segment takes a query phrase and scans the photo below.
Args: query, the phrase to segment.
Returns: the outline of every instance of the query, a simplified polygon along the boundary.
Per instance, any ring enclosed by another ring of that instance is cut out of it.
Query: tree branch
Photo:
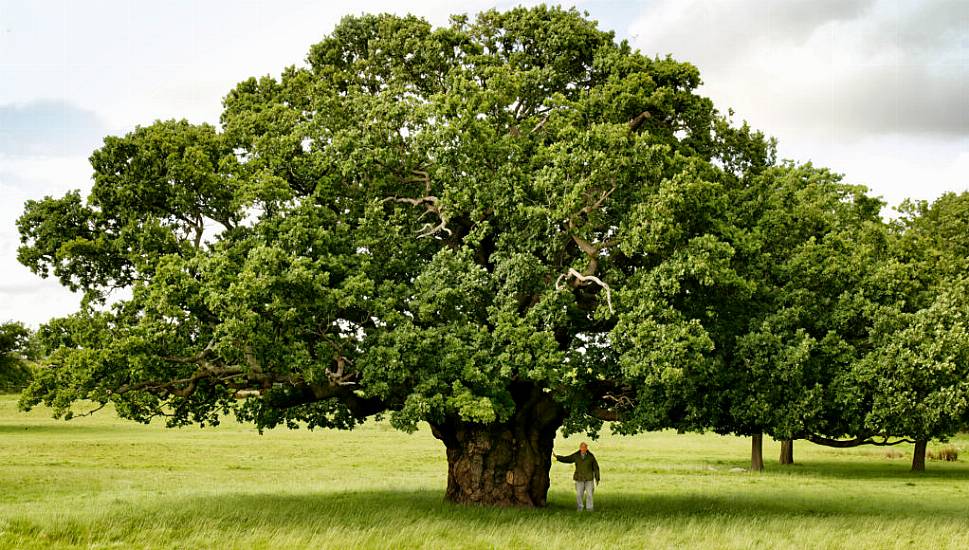
[[[436,225],[430,223],[426,223],[418,234],[417,238],[432,236],[443,231],[453,236],[453,232],[447,226],[447,217],[443,215],[439,206],[439,199],[435,196],[431,195],[427,195],[419,198],[395,197],[388,197],[382,200],[385,203],[390,201],[418,206],[424,206],[427,213],[433,213],[439,217],[440,223]]]
[[[429,173],[424,170],[414,169],[410,171],[416,178],[404,180],[410,182],[419,182],[424,184],[424,195],[431,195],[431,183]]]
[[[108,404],[107,400],[99,404],[98,406],[91,410],[84,413],[73,415],[74,418],[84,417],[91,416],[104,408]]]
[[[576,233],[577,226],[575,219],[580,216],[589,214],[596,210],[600,209],[609,196],[616,190],[617,186],[614,183],[609,190],[603,192],[597,200],[591,204],[587,205],[566,220],[569,230],[569,235],[583,253],[589,258],[589,262],[582,276],[587,277],[594,276],[598,269],[598,258],[601,250],[614,244],[613,240],[606,240],[601,243],[593,244],[588,241]]]
[[[577,216],[583,214],[587,215],[594,211],[599,209],[607,198],[615,191],[617,187],[615,182],[608,191],[603,192],[601,196],[592,204],[588,205],[583,208],[578,212]],[[571,223],[571,217],[570,220]]]
[[[192,356],[183,356],[169,355],[161,356],[161,358],[169,362],[182,363],[187,363],[196,364],[208,357],[211,353],[215,344],[215,339],[211,339],[201,351]]]
[[[536,126],[532,128],[532,130],[528,133],[533,134],[538,133],[545,125],[548,121],[551,113],[546,113]]]
[[[567,280],[573,277],[578,284],[570,285],[574,288],[580,284],[595,283],[606,291],[607,303],[610,313],[615,313],[611,303],[611,289],[608,284],[607,284],[597,277],[592,275],[584,275],[573,268],[570,268],[567,274],[560,275],[556,281],[556,290],[558,291],[562,289],[562,284],[563,279]]]
[[[884,446],[892,446],[904,443],[914,444],[915,440],[903,438],[893,441],[889,441],[889,436],[860,436],[853,439],[845,440],[824,437],[816,434],[808,434],[802,438],[816,444],[837,448],[849,448],[863,445]],[[880,437],[881,441],[876,440],[872,437]]]
[[[644,111],[632,119],[628,123],[628,127],[630,131],[634,131],[640,127],[647,119],[651,118],[651,115],[648,111]]]
[[[601,407],[593,407],[591,411],[589,411],[589,415],[600,420],[612,422],[619,421],[620,417],[616,411],[608,409]]]

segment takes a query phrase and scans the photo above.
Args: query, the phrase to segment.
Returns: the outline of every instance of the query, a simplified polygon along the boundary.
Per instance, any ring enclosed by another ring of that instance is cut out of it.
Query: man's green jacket
[[[581,451],[577,451],[570,455],[554,455],[559,462],[575,464],[575,471],[573,477],[574,481],[592,481],[593,479],[598,483],[600,479],[600,475],[599,466],[595,457],[592,453],[587,451],[583,457]]]

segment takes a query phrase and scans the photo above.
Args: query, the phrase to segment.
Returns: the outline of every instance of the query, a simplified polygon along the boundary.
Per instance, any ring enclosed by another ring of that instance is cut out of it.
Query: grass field
[[[0,548],[569,548],[573,549],[693,547],[700,548],[969,548],[969,465],[930,461],[927,475],[909,474],[910,448],[899,458],[887,458],[885,448],[828,449],[797,442],[795,467],[768,461],[766,474],[730,471],[747,464],[748,440],[712,435],[681,435],[665,432],[625,438],[606,435],[591,444],[603,468],[603,482],[596,495],[597,512],[576,514],[569,466],[553,465],[549,508],[537,510],[461,507],[441,502],[447,472],[443,447],[425,429],[411,436],[374,422],[352,432],[275,430],[259,436],[252,427],[231,422],[217,428],[169,430],[119,421],[109,411],[67,422],[50,420],[45,410],[17,413],[14,395],[0,397]],[[580,438],[557,439],[556,452],[574,449]],[[780,445],[771,442],[764,451],[774,458]],[[954,443],[969,450],[969,438]]]

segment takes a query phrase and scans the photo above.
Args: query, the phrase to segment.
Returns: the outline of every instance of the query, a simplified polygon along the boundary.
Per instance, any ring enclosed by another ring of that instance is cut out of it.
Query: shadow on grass
[[[899,495],[858,494],[854,500],[836,492],[823,496],[815,494],[769,492],[743,493],[739,487],[737,493],[714,495],[697,494],[687,495],[600,492],[597,496],[597,512],[581,516],[575,513],[573,495],[562,491],[554,491],[546,508],[499,508],[453,504],[443,501],[441,491],[421,490],[409,491],[393,490],[295,494],[231,493],[222,495],[160,498],[133,509],[126,503],[127,510],[179,523],[204,517],[209,521],[223,524],[227,529],[255,522],[276,526],[331,523],[344,527],[371,528],[375,526],[429,520],[479,523],[481,527],[532,520],[559,522],[594,521],[666,520],[670,518],[718,519],[733,518],[742,521],[752,519],[830,516],[929,519],[956,519],[969,522],[964,510],[949,503],[936,504],[921,494]]]
[[[766,464],[766,475],[779,475],[795,477],[845,479],[850,480],[899,480],[915,482],[919,480],[958,481],[969,481],[969,467],[963,463],[944,463],[933,461],[927,463],[925,472],[912,472],[910,462],[906,460],[886,460],[879,462],[868,459],[859,459],[856,463],[847,458],[835,461],[807,461],[792,465]]]
[[[233,493],[204,496],[166,497],[137,502],[118,501],[89,515],[58,516],[56,523],[42,517],[13,517],[6,522],[6,534],[30,540],[39,536],[51,542],[88,545],[96,541],[124,541],[149,535],[156,544],[174,543],[200,536],[224,536],[228,541],[242,533],[289,533],[304,539],[335,533],[360,533],[378,540],[406,537],[410,529],[441,533],[493,533],[526,529],[544,533],[581,532],[588,530],[623,533],[637,525],[673,527],[703,525],[720,528],[776,521],[781,525],[843,519],[857,526],[905,520],[954,523],[969,529],[969,521],[963,508],[947,503],[938,504],[917,493],[902,495],[859,494],[852,500],[837,492],[821,495],[808,493],[758,492],[744,493],[739,486],[736,493],[712,495],[701,494],[683,495],[601,492],[597,497],[597,512],[576,514],[571,494],[565,491],[552,492],[549,506],[541,509],[496,508],[456,505],[444,502],[440,490],[393,490],[295,494]]]
[[[99,432],[108,433],[112,430],[103,426],[77,424],[65,421],[58,424],[0,424],[0,434],[87,434]]]
[[[863,495],[863,502],[848,501],[843,495],[786,497],[782,494],[674,495],[660,494],[626,493],[611,494],[602,491],[597,496],[598,511],[594,516],[604,521],[693,516],[726,516],[747,517],[820,515],[917,517],[936,518],[947,516],[969,521],[964,511],[947,504],[934,505],[922,496],[903,497]],[[355,518],[367,518],[361,525],[373,525],[374,516],[427,518],[477,520],[489,523],[521,520],[523,516],[572,521],[576,518],[573,495],[559,491],[552,494],[548,506],[540,509],[496,508],[452,504],[443,501],[440,491],[372,491],[298,495],[240,494],[216,498],[230,515],[236,509],[268,511],[285,516],[319,517],[320,512],[340,518],[342,523]],[[213,502],[208,498],[200,498],[195,501],[187,500],[176,505],[186,509],[211,510]]]
[[[911,471],[910,457],[898,459],[881,459],[868,456],[850,457],[833,459],[809,459],[800,461],[792,465],[782,465],[775,461],[766,461],[763,474],[749,472],[749,462],[744,460],[708,460],[686,461],[676,464],[665,458],[657,465],[649,458],[625,462],[620,465],[622,472],[633,475],[720,475],[733,476],[760,475],[799,478],[862,480],[902,480],[906,481],[933,480],[969,481],[969,463],[964,460],[954,462],[928,461],[925,472],[916,473]]]

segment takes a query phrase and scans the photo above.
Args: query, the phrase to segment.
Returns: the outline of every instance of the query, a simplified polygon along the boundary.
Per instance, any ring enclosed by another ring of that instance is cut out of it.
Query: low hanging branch
[[[215,343],[213,339],[202,351],[190,356],[166,355],[159,358],[166,361],[179,364],[195,364],[198,368],[188,376],[171,380],[152,380],[131,384],[125,384],[113,390],[112,394],[119,395],[135,391],[143,391],[163,397],[188,397],[195,393],[201,382],[208,381],[235,390],[235,397],[245,397],[261,395],[276,383],[280,383],[295,386],[306,383],[300,378],[289,375],[277,376],[267,373],[250,345],[241,344],[245,365],[227,365],[217,358],[212,357]],[[314,390],[324,397],[337,396],[343,392],[336,389],[357,385],[357,373],[347,371],[346,366],[352,362],[339,352],[334,357],[334,368],[326,368],[329,385],[314,386]]]
[[[179,397],[189,397],[195,392],[200,381],[207,380],[212,380],[234,389],[244,389],[251,386],[251,384],[233,382],[234,379],[245,377],[261,386],[270,381],[266,376],[248,374],[242,367],[234,366],[215,366],[208,362],[203,362],[198,369],[188,377],[172,380],[163,381],[159,380],[147,381],[135,384],[126,384],[119,387],[112,392],[115,396],[135,391],[143,391],[164,397],[172,396]]]
[[[76,414],[72,415],[73,418],[79,418],[84,417],[91,416],[103,409],[108,405],[108,401],[101,401],[98,406],[84,413]]]
[[[884,446],[893,446],[904,443],[914,444],[917,441],[907,438],[903,438],[893,441],[889,441],[889,436],[879,436],[881,440],[874,439],[875,436],[860,436],[853,439],[843,440],[825,437],[813,434],[809,434],[803,438],[815,444],[837,448],[849,448],[863,445]]]

